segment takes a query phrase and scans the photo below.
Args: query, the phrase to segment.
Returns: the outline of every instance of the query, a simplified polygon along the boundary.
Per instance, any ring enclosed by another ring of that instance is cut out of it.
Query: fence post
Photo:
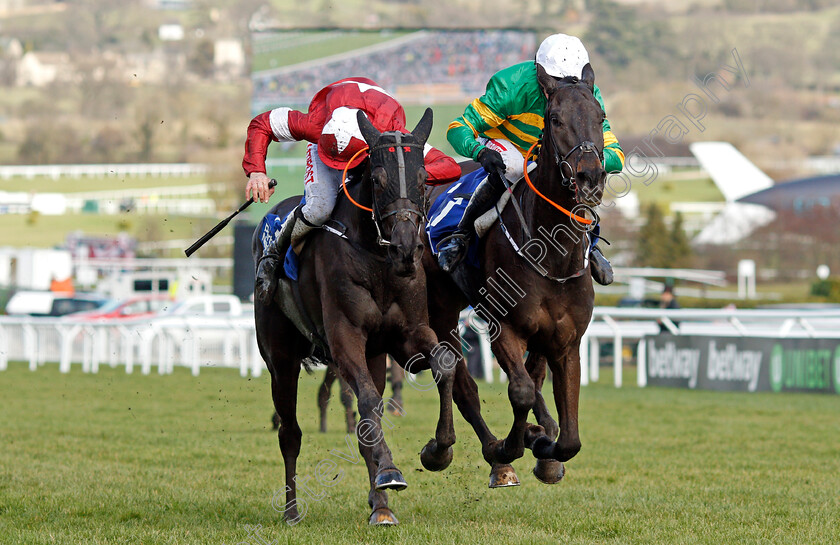
[[[637,347],[637,385],[640,387],[646,387],[647,383],[646,356],[646,340],[643,336],[639,341]]]
[[[28,358],[30,371],[36,371],[38,366],[37,355],[37,341],[35,329],[31,323],[24,323],[23,326],[25,353]]]
[[[265,365],[260,354],[255,332],[255,328],[251,337],[251,352],[252,376],[256,377],[260,377]]]
[[[8,369],[9,349],[9,345],[8,336],[4,328],[0,327],[0,371],[4,371]]]
[[[589,357],[590,361],[590,382],[598,382],[599,378],[600,354],[600,344],[597,337],[592,336],[590,339]]]
[[[617,388],[622,386],[623,356],[623,338],[620,329],[617,328],[614,338],[614,383]]]
[[[579,349],[580,375],[580,382],[581,386],[587,386],[589,383],[589,337],[585,333],[581,338]]]

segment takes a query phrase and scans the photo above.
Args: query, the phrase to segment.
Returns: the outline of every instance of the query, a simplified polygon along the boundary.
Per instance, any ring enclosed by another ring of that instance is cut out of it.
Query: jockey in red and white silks
[[[364,78],[348,78],[331,84],[319,91],[311,101],[308,114],[285,107],[260,114],[253,119],[248,128],[243,167],[249,178],[245,196],[266,203],[275,190],[268,188],[265,164],[267,148],[271,141],[288,142],[306,140],[310,142],[306,155],[305,193],[306,203],[302,211],[304,218],[312,224],[320,225],[328,220],[334,206],[340,184],[342,171],[352,156],[366,145],[357,125],[356,111],[360,109],[365,112],[372,123],[380,132],[395,131],[407,132],[405,114],[399,102],[371,80]],[[456,180],[460,174],[460,169],[453,159],[427,144],[424,153],[429,183],[434,185]],[[365,158],[360,154],[349,167],[356,167]]]
[[[377,130],[407,132],[405,113],[399,102],[369,78],[354,77],[337,81],[320,90],[311,101],[307,114],[284,106],[258,115],[251,122],[248,128],[243,167],[249,181],[246,187],[246,197],[266,203],[275,190],[268,187],[265,162],[268,145],[273,141],[288,142],[305,140],[309,142],[306,153],[305,196],[306,203],[289,216],[279,233],[276,248],[265,248],[266,256],[271,261],[271,254],[282,254],[287,243],[300,241],[309,230],[326,222],[332,213],[340,189],[342,172],[352,157],[366,145],[358,126],[356,115],[358,110],[362,110]],[[428,175],[427,183],[434,185],[457,180],[461,169],[453,159],[427,144],[424,151],[425,165]],[[352,169],[365,159],[361,153],[350,165]],[[268,267],[275,268],[276,263],[268,263]]]

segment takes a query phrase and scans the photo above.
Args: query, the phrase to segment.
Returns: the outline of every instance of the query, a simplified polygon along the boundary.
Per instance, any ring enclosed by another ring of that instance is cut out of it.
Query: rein
[[[531,180],[528,171],[528,160],[533,156],[532,151],[540,142],[536,141],[529,149],[526,154],[524,161],[524,177],[527,184],[534,193],[555,208],[570,218],[585,225],[589,225],[595,223],[595,221],[577,215],[547,197],[538,190]],[[563,181],[564,186],[571,186],[575,193],[575,201],[577,204],[577,186],[573,179],[565,177],[563,171],[562,164],[568,165],[571,170],[571,166],[567,160],[569,155],[578,149],[583,149],[587,151],[583,146],[595,145],[589,141],[580,143],[561,159],[555,145],[554,148],[555,160],[560,168],[563,175]],[[593,214],[595,213],[590,209]]]

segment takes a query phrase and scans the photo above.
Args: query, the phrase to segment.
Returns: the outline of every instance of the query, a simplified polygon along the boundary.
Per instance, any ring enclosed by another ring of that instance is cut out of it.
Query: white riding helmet
[[[582,78],[582,70],[585,65],[590,62],[588,53],[579,38],[563,34],[555,34],[546,38],[541,44],[536,55],[536,63],[541,65],[549,75],[559,78],[572,76]]]

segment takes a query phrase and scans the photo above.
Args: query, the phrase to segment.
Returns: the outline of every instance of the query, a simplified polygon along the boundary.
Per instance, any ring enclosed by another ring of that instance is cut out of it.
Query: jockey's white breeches
[[[306,201],[301,211],[306,220],[315,225],[322,225],[329,220],[336,203],[338,194],[341,188],[342,171],[330,168],[322,162],[317,152],[317,144],[311,143],[307,146],[306,159],[306,169],[304,181],[304,192]]]

